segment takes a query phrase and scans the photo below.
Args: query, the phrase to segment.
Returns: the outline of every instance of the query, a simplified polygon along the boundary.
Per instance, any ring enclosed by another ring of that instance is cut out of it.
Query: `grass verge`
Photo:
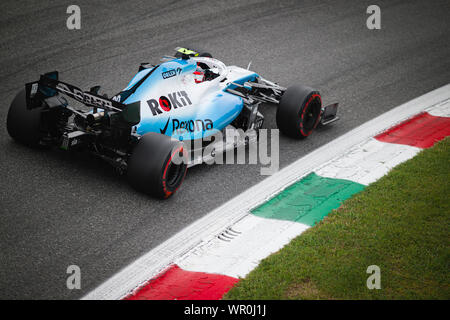
[[[225,295],[224,299],[450,299],[450,283],[449,279],[450,261],[450,204],[450,137],[421,152],[414,158],[398,166],[385,176],[343,203],[339,209],[335,210],[321,222],[293,240],[282,249],[262,261],[259,266]],[[366,272],[369,265],[378,265],[381,271],[381,289],[369,290],[366,285],[367,278],[371,275]]]

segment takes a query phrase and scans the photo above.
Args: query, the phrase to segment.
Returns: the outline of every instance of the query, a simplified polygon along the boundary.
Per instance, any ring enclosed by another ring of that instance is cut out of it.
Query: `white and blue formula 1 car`
[[[16,96],[11,104],[7,118],[7,129],[11,137],[24,144],[37,147],[56,146],[66,150],[79,149],[88,151],[107,161],[122,173],[127,174],[130,184],[136,189],[159,198],[167,198],[176,192],[183,180],[188,167],[203,162],[206,157],[213,158],[215,153],[238,147],[237,143],[228,145],[210,138],[217,133],[227,130],[240,130],[246,133],[257,133],[263,123],[264,117],[258,110],[261,103],[272,103],[277,105],[276,122],[280,132],[294,138],[307,138],[319,124],[326,125],[337,120],[337,103],[323,107],[319,91],[300,85],[285,88],[263,78],[256,73],[236,66],[228,66],[205,52],[201,53],[185,48],[177,48],[174,57],[165,56],[159,65],[141,64],[139,71],[125,89],[111,98],[99,94],[99,86],[93,87],[88,91],[84,91],[70,84],[59,81],[57,71],[41,75],[38,81],[28,83]],[[209,154],[201,153],[203,158],[198,159],[193,156],[195,149],[186,147],[186,143],[201,140],[201,149],[214,150]],[[171,159],[176,155],[182,155],[185,160],[177,163]],[[70,106],[65,96],[80,102]],[[219,142],[226,147],[215,149],[212,144]],[[239,143],[248,143],[248,138]]]

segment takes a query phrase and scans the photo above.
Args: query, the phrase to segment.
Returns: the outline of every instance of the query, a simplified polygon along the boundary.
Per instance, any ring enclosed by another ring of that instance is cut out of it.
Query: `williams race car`
[[[38,81],[27,83],[12,101],[7,118],[7,129],[10,136],[21,143],[36,147],[47,147],[56,146],[65,150],[80,149],[93,153],[113,165],[121,173],[126,174],[131,185],[138,190],[159,198],[167,198],[174,194],[182,183],[188,167],[198,164],[230,149],[250,142],[247,138],[220,148],[213,147],[220,142],[210,137],[226,130],[239,130],[249,136],[253,133],[257,134],[263,123],[264,117],[259,110],[260,103],[271,103],[277,105],[276,118],[277,126],[281,132],[290,137],[300,139],[308,137],[318,125],[326,125],[337,120],[337,103],[322,107],[322,100],[319,92],[303,85],[296,85],[286,88],[265,79],[253,71],[235,66],[227,66],[206,52],[200,52],[185,48],[176,48],[175,56],[164,56],[160,65],[141,64],[137,73],[126,88],[111,98],[99,93],[100,87],[96,86],[87,91],[59,80],[57,71],[42,74]],[[200,148],[211,152],[201,153],[201,157],[195,157],[195,148],[185,146],[194,141],[201,141]],[[176,156],[181,156],[184,161],[172,161]],[[69,105],[67,97],[75,100],[75,104]]]

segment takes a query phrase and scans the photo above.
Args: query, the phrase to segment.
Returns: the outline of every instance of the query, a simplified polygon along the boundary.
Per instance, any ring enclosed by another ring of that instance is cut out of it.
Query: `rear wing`
[[[26,90],[27,107],[31,109],[40,106],[40,100],[55,96],[59,92],[80,102],[88,106],[114,111],[121,111],[127,106],[121,103],[99,95],[97,93],[99,87],[94,87],[89,91],[84,91],[77,87],[67,83],[58,80],[58,74],[57,70],[52,72],[41,75],[39,80],[34,82],[25,84]]]
[[[43,100],[56,96],[59,93],[63,94],[80,102],[87,106],[94,108],[94,113],[99,109],[116,112],[122,112],[124,120],[130,123],[140,123],[140,102],[137,102],[127,105],[117,101],[101,96],[97,93],[100,87],[98,86],[94,87],[89,91],[84,91],[75,86],[58,80],[59,75],[57,71],[54,71],[41,75],[38,81],[28,83],[25,85],[27,108],[32,109],[41,106]]]

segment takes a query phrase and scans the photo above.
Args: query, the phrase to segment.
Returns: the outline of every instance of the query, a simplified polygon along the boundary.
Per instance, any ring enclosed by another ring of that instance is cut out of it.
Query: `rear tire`
[[[40,129],[41,125],[41,118],[43,107],[31,109],[27,109],[26,100],[26,93],[24,88],[15,97],[10,106],[7,117],[7,130],[10,136],[15,140],[25,145],[37,147],[42,137],[42,133]]]
[[[172,161],[176,153],[183,153],[183,143],[173,140],[168,136],[156,133],[148,133],[141,137],[138,143],[134,149],[128,163],[128,180],[131,186],[137,190],[158,198],[164,199],[173,195],[181,185],[187,170],[187,165],[185,160],[180,164],[176,164]]]
[[[293,138],[302,139],[308,137],[317,126],[320,120],[322,111],[322,103],[320,93],[308,87],[298,85],[289,87],[282,96],[277,110],[276,117],[277,126],[281,132]]]

